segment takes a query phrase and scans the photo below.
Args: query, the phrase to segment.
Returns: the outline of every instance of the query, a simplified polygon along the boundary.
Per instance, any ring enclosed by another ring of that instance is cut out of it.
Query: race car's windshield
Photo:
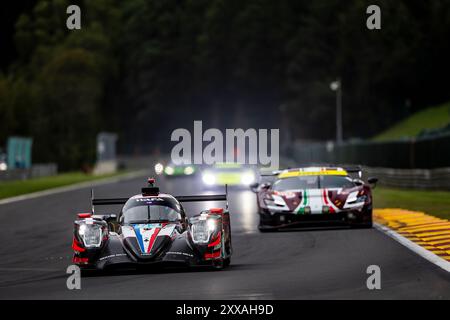
[[[273,185],[273,190],[278,191],[282,191],[302,189],[309,189],[332,188],[350,188],[356,186],[350,177],[345,176],[323,175],[312,175],[310,176],[303,176],[284,178],[276,181]]]
[[[136,206],[124,210],[123,215],[123,222],[127,224],[141,223],[160,222],[173,222],[181,220],[181,216],[179,212],[173,208],[164,205],[150,204],[152,205],[145,204],[140,205]]]
[[[276,181],[273,186],[273,190],[278,191],[283,191],[301,189],[313,189],[318,188],[318,176],[300,176],[296,177],[284,178]]]
[[[320,176],[320,181],[319,179],[320,187],[323,188],[351,188],[355,186],[355,184],[351,178],[347,176],[322,175],[324,176]]]

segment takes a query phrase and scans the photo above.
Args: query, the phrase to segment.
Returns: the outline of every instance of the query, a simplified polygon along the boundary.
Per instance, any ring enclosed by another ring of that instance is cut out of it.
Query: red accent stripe
[[[80,244],[75,238],[74,236],[73,240],[72,247],[74,251],[80,252],[84,252],[86,249],[80,246]]]
[[[221,232],[219,232],[217,236],[214,241],[209,244],[208,243],[208,247],[213,247],[219,244],[220,244],[221,240]]]
[[[161,229],[162,228],[156,228],[150,239],[150,243],[149,244],[147,253],[150,253],[153,246],[155,240]]]
[[[205,253],[204,258],[207,259],[219,258],[221,254],[221,251],[219,250],[215,251],[217,252],[209,253]]]
[[[325,205],[328,205],[328,201],[326,195],[326,189],[323,189],[323,198]]]
[[[93,215],[90,213],[79,213],[77,214],[78,218],[89,218]]]
[[[328,198],[327,193],[328,193],[327,189],[324,189],[323,192],[323,197],[325,205],[327,205],[329,207],[329,211],[330,213],[334,213],[335,211],[334,209],[330,204],[328,200]]]
[[[73,262],[77,264],[87,264],[88,262],[88,258],[82,258],[74,256],[73,258]]]

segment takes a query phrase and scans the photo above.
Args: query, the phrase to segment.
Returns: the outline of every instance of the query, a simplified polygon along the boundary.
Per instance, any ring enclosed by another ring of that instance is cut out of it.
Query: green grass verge
[[[450,219],[450,192],[442,191],[422,191],[416,190],[396,189],[377,187],[373,190],[374,208],[399,208],[423,212],[441,218]]]
[[[440,106],[428,108],[414,114],[381,133],[373,138],[374,141],[384,141],[416,136],[424,129],[432,129],[444,127],[446,125],[450,122],[450,102]]]
[[[49,189],[73,184],[83,182],[101,179],[121,175],[125,173],[123,171],[115,173],[97,176],[80,172],[74,172],[59,174],[54,176],[32,179],[28,180],[14,181],[0,182],[0,199],[6,198]]]

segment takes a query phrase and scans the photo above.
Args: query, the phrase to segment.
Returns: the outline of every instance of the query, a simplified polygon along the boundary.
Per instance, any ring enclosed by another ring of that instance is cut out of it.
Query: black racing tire
[[[277,228],[273,228],[269,225],[274,222],[273,221],[271,217],[268,214],[264,213],[259,213],[259,223],[258,228],[260,232],[264,233],[277,231]]]
[[[228,259],[218,259],[213,262],[212,267],[213,269],[219,271],[219,270],[223,270],[226,266],[226,260]]]
[[[351,228],[356,229],[371,229],[373,226],[373,222],[371,221],[367,222],[361,223],[351,225]]]
[[[260,225],[259,227],[258,225],[258,230],[262,233],[268,233],[277,231],[277,229],[275,228],[268,228]]]

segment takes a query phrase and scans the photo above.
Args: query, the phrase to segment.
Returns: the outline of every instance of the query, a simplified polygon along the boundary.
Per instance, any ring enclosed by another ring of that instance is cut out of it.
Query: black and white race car
[[[218,195],[184,196],[177,197],[159,192],[159,188],[154,186],[154,179],[149,179],[149,186],[142,189],[142,193],[129,198],[107,199],[92,199],[92,206],[103,205],[123,205],[122,209],[118,215],[98,215],[91,213],[80,213],[74,223],[74,230],[72,247],[74,251],[73,262],[83,269],[105,270],[111,267],[134,267],[154,265],[187,266],[208,266],[221,269],[229,265],[232,252],[231,233],[229,213],[225,208],[210,208],[188,219],[181,202],[208,201],[227,201],[226,194]]]

